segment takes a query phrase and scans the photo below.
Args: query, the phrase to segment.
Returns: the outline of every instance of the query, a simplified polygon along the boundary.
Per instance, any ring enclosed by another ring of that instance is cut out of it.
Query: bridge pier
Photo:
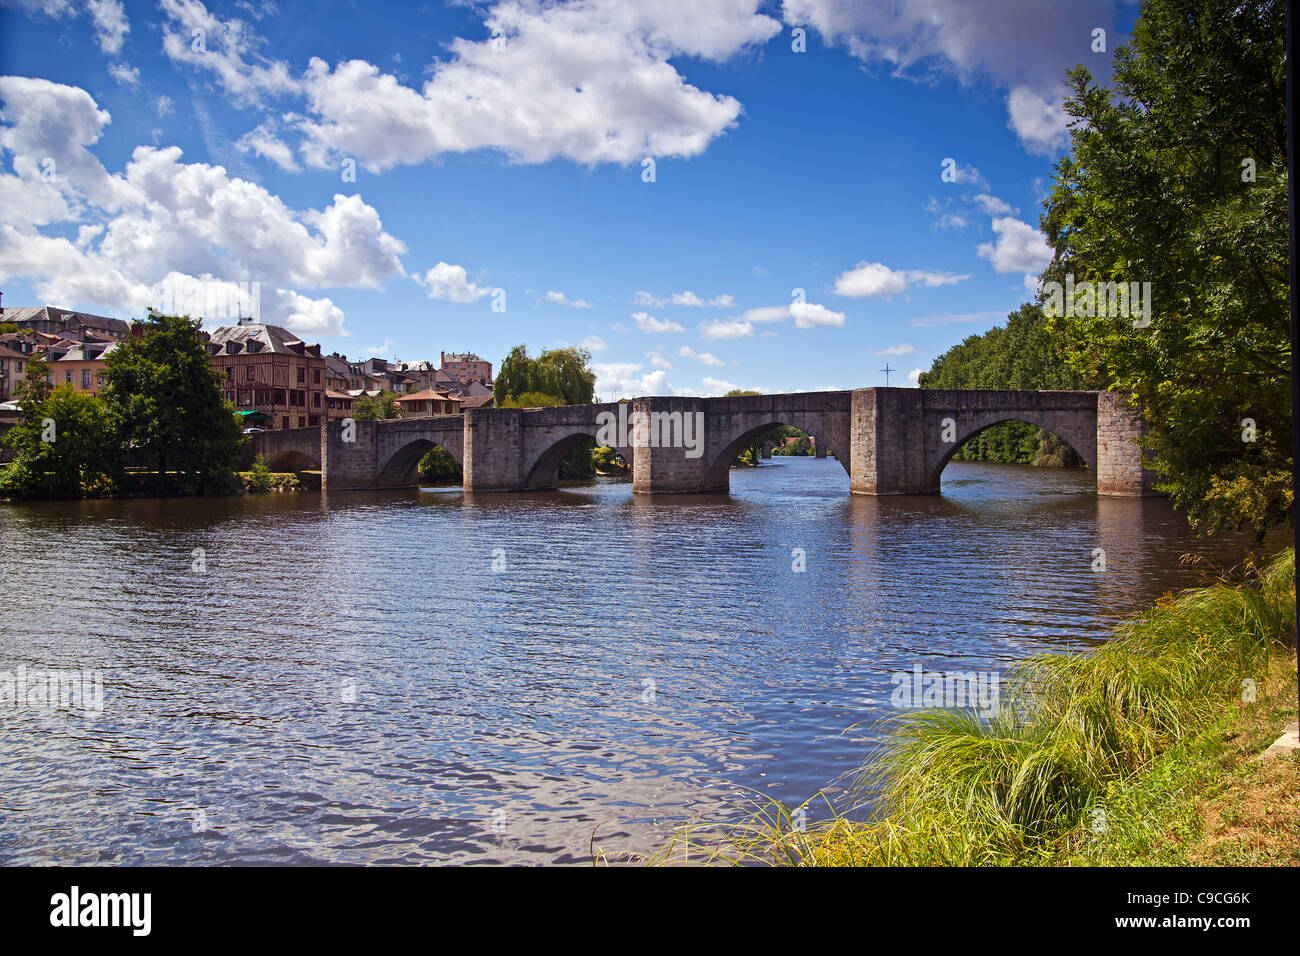
[[[464,415],[464,440],[463,486],[466,491],[516,491],[525,489],[525,476],[523,472],[523,409],[487,409],[468,409]]]

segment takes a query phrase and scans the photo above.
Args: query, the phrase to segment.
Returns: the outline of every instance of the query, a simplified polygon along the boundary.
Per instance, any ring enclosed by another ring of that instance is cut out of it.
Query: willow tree
[[[1250,527],[1262,532],[1292,516],[1284,3],[1259,0],[1144,0],[1131,42],[1115,51],[1113,88],[1099,86],[1083,66],[1069,72],[1072,155],[1059,162],[1041,225],[1056,254],[1043,279],[1052,282],[1151,282],[1150,316],[1065,314],[1052,319],[1076,368],[1134,396],[1151,428],[1144,447],[1164,489],[1200,530]],[[1085,313],[1100,311],[1086,301],[1079,303]]]

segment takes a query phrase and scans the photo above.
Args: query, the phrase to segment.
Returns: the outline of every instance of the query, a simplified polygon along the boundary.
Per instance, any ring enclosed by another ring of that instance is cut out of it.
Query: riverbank
[[[1249,568],[1239,583],[1224,581],[1170,598],[1119,625],[1114,638],[1090,654],[1034,656],[1012,670],[1001,708],[989,718],[958,709],[913,710],[900,719],[881,756],[862,773],[855,792],[880,794],[875,819],[859,824],[836,816],[830,823],[800,827],[801,811],[769,804],[740,826],[714,833],[711,847],[701,832],[685,835],[656,859],[807,865],[1097,865],[1300,864],[1300,757],[1294,754],[1255,760],[1296,717],[1294,553],[1286,550],[1263,566]]]

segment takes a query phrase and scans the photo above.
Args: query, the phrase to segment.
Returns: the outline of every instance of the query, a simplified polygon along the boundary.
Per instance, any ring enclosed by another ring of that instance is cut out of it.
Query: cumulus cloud
[[[115,55],[121,52],[126,35],[130,28],[121,0],[87,0],[87,7],[93,22],[95,37],[102,51],[107,54]]]
[[[491,293],[491,287],[477,285],[468,280],[467,271],[463,266],[455,265],[440,261],[423,275],[412,276],[416,282],[425,288],[430,298],[459,303],[471,303]]]
[[[975,202],[983,212],[991,216],[997,215],[1010,214],[1017,212],[1010,204],[998,197],[982,192],[974,197]]]
[[[803,302],[794,302],[788,307],[796,327],[803,329],[821,326],[842,327],[845,323],[845,313],[833,311],[819,304]]]
[[[637,312],[632,315],[638,329],[643,332],[654,334],[676,333],[685,331],[684,327],[675,321],[656,318],[645,312]]]
[[[108,70],[109,74],[119,83],[130,88],[135,89],[139,85],[140,72],[138,68],[132,67],[126,64],[112,64]]]
[[[697,155],[736,121],[742,106],[734,97],[713,94],[689,84],[668,60],[683,55],[720,61],[779,32],[780,22],[757,12],[758,0],[737,0],[705,5],[679,0],[641,5],[608,0],[547,4],[517,0],[503,0],[485,11],[486,40],[453,40],[450,59],[437,65],[421,89],[413,89],[363,59],[331,65],[314,57],[302,79],[312,117],[302,123],[309,163],[324,167],[338,154],[355,155],[371,171],[426,161],[450,152],[496,149],[517,162],[538,163],[561,157],[585,164],[634,162],[645,156],[686,157]]]
[[[111,119],[84,90],[32,78],[0,77],[0,148],[13,152],[13,174],[0,173],[0,196],[23,196],[17,205],[6,204],[0,236],[0,281],[11,277],[29,281],[41,299],[71,305],[86,303],[131,314],[157,302],[159,285],[168,277],[207,282],[256,282],[262,287],[262,315],[304,332],[341,332],[342,312],[327,298],[308,298],[298,290],[337,287],[373,288],[404,273],[400,260],[406,246],[384,230],[377,211],[355,196],[336,195],[325,209],[293,209],[261,186],[230,176],[223,167],[183,162],[181,149],[137,146],[122,173],[110,174],[87,147],[97,142]],[[41,233],[41,227],[63,222],[77,226],[77,241]],[[45,161],[52,161],[53,176],[43,175]]]
[[[1041,95],[1030,88],[1021,86],[1013,89],[1007,97],[1008,125],[1017,135],[1024,148],[1029,152],[1050,157],[1058,155],[1069,145],[1069,124],[1071,120],[1064,108],[1065,93],[1058,87],[1050,97]]]
[[[730,294],[719,294],[708,300],[704,300],[692,291],[688,290],[678,293],[673,293],[665,297],[656,297],[641,289],[634,295],[634,302],[645,307],[660,308],[669,304],[680,306],[697,307],[710,306],[715,307],[728,308],[734,305],[734,297]]]
[[[716,367],[724,366],[726,363],[712,354],[707,352],[700,353],[688,346],[682,346],[678,353],[680,357],[693,359],[707,366]]]
[[[238,150],[245,153],[252,153],[268,159],[286,171],[295,172],[300,169],[292,150],[277,134],[273,123],[268,121],[260,125],[240,138],[235,145]]]
[[[210,12],[200,0],[161,0],[160,5],[164,15],[162,26],[164,54],[175,63],[210,72],[226,91],[240,102],[259,102],[264,96],[295,93],[301,89],[301,83],[291,75],[288,64],[270,59],[257,51],[265,43],[242,20],[235,18],[222,19]]]
[[[596,335],[592,335],[585,338],[579,343],[580,347],[594,353],[606,350],[608,348],[607,344],[603,339]]]
[[[593,363],[591,367],[596,374],[596,393],[608,400],[613,401],[621,398],[664,394],[668,391],[667,372],[661,368],[647,373],[641,363],[625,362],[621,363]]]
[[[896,270],[882,264],[861,261],[852,269],[840,274],[837,278],[834,289],[837,294],[854,298],[891,296],[905,291],[912,285],[917,284],[932,287],[955,284],[971,277],[947,272],[936,272],[920,270]]]
[[[545,293],[546,300],[556,304],[579,308],[591,308],[593,305],[582,299],[569,299],[563,292],[552,290]]]
[[[749,321],[737,320],[714,319],[700,324],[700,333],[703,338],[710,341],[743,338],[753,335],[754,329],[753,323]]]
[[[1042,233],[1028,224],[1011,217],[998,217],[993,219],[992,227],[998,239],[993,243],[982,243],[977,248],[977,253],[990,262],[994,270],[999,273],[1012,273],[1041,272],[1052,260],[1053,252]]]

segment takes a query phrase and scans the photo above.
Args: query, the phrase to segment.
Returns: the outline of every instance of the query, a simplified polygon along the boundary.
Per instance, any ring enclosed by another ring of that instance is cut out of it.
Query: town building
[[[51,306],[20,306],[16,307],[5,307],[0,317],[0,322],[14,324],[21,330],[46,333],[77,341],[112,341],[126,339],[130,334],[130,325],[123,320],[63,309]]]
[[[210,336],[209,351],[213,365],[222,374],[224,395],[248,423],[275,429],[319,426],[327,414],[325,375],[326,363],[318,344],[308,345],[283,327],[241,319],[237,324],[218,327]]]
[[[492,364],[474,353],[448,353],[442,352],[440,362],[442,370],[456,380],[459,384],[464,385],[476,380],[485,384],[492,382]]]
[[[108,357],[118,345],[118,341],[104,342],[79,342],[71,340],[64,340],[56,344],[46,347],[41,357],[50,366],[50,379],[54,385],[67,384],[80,391],[96,394],[106,386],[106,369]]]
[[[401,418],[425,417],[437,415],[450,415],[459,413],[461,400],[444,392],[432,390],[425,390],[400,396],[398,400]]]
[[[8,402],[15,397],[17,388],[25,379],[27,363],[38,357],[36,337],[30,333],[15,332],[0,334],[0,402]]]

